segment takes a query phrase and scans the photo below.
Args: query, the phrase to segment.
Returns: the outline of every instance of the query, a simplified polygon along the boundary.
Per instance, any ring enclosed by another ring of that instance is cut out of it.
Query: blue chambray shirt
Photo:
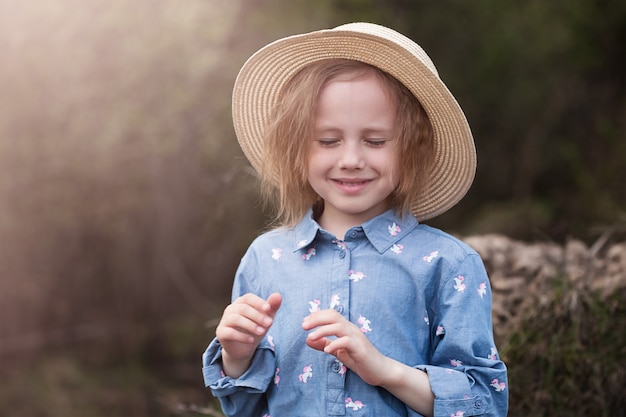
[[[305,343],[307,333],[301,326],[304,317],[319,309],[333,308],[359,327],[381,353],[407,365],[426,371],[435,397],[434,412],[435,417],[506,416],[508,407],[508,392],[506,367],[499,357],[493,340],[490,284],[480,256],[463,242],[437,229],[421,224],[412,216],[401,219],[390,210],[346,232],[343,242],[321,228],[309,212],[296,227],[279,229],[263,234],[254,241],[241,261],[234,281],[233,300],[249,291],[265,299],[274,291],[282,294],[283,302],[268,333],[259,346],[248,371],[237,379],[224,376],[221,367],[221,348],[218,340],[213,340],[203,355],[203,372],[205,384],[220,401],[224,412],[229,416],[255,417],[358,416],[421,416],[382,388],[368,385],[331,355],[309,348]]]

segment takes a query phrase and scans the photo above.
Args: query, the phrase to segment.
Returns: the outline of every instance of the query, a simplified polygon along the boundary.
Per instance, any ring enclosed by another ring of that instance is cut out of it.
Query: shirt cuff
[[[267,389],[274,375],[275,369],[275,358],[274,353],[266,343],[262,342],[257,349],[248,370],[237,379],[225,375],[222,368],[222,348],[218,340],[214,339],[204,353],[202,358],[203,364],[203,374],[205,386],[209,388],[215,397],[222,397],[230,395],[238,391],[244,391],[250,393],[264,393]]]
[[[435,397],[434,404],[434,417],[467,416],[479,416],[484,414],[488,408],[488,404],[480,397],[472,393],[469,380],[466,374],[452,369],[434,366],[418,366],[417,368],[423,370],[428,374],[432,391]]]

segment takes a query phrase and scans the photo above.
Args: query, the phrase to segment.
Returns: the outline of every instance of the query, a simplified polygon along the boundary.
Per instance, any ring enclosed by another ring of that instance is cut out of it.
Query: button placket
[[[349,320],[350,281],[349,278],[349,272],[351,268],[351,252],[346,242],[337,240],[333,242],[336,246],[336,253],[330,274],[330,292],[331,302],[330,306]],[[328,394],[327,411],[327,415],[345,415],[346,411],[345,402],[345,385],[346,381],[345,374],[345,369],[341,363],[332,356],[328,365],[327,386]],[[351,237],[350,232],[348,232],[348,237]]]

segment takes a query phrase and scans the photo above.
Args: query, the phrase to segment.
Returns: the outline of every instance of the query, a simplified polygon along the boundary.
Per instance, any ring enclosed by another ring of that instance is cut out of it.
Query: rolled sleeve
[[[246,372],[237,379],[224,375],[221,361],[222,353],[222,349],[218,340],[214,339],[209,346],[203,355],[203,373],[205,385],[210,388],[214,396],[219,397],[227,396],[237,391],[242,390],[249,393],[264,393],[273,377],[275,368],[275,361],[274,352],[267,346],[260,345],[255,354],[250,366]]]
[[[466,416],[482,416],[499,417],[507,415],[508,401],[506,367],[498,357],[492,334],[491,307],[491,290],[488,278],[481,260],[477,255],[473,254],[464,259],[440,288],[439,299],[435,321],[436,327],[440,329],[434,337],[434,352],[430,366],[418,367],[428,373],[432,391],[435,396],[434,417]]]
[[[483,415],[488,407],[484,399],[477,395],[473,394],[467,375],[461,372],[446,368],[426,365],[416,367],[428,373],[432,391],[435,396],[434,409],[434,417],[446,417],[459,415],[466,416],[478,416]]]
[[[232,378],[224,374],[222,367],[222,349],[218,340],[214,339],[202,356],[203,366],[203,374],[205,386],[209,388],[214,396],[219,398],[223,410],[226,415],[260,415],[267,408],[265,394],[273,377],[275,368],[275,359],[274,352],[264,342],[258,347],[248,370],[238,378]]]

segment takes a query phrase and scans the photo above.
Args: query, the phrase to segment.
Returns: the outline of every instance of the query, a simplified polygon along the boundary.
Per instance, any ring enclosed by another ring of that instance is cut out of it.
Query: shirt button
[[[340,363],[336,362],[335,361],[332,365],[332,370],[337,373],[339,373],[341,371],[341,367]]]
[[[344,250],[342,250],[341,252],[340,250],[339,256],[341,259],[345,258],[346,254]]]
[[[357,231],[351,231],[349,235],[352,238],[356,238],[358,234]]]
[[[342,305],[337,305],[339,306],[335,306],[334,308],[337,312],[342,313],[343,313],[344,310]]]
[[[477,400],[474,405],[475,408],[478,409],[482,408],[482,402],[479,400]]]

